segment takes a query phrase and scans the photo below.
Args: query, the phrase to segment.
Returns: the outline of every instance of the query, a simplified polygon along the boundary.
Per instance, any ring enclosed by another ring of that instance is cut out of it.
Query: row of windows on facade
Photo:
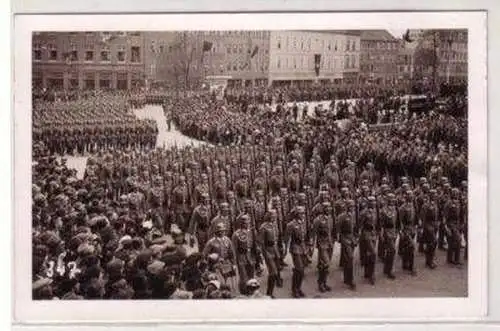
[[[262,37],[266,37],[269,33],[269,31],[257,31],[241,30],[239,31],[203,31],[201,32],[205,35],[220,36],[245,36]]]
[[[140,47],[135,47],[131,47],[131,53],[130,62],[137,63],[141,61],[140,51]],[[63,59],[71,61],[79,61],[79,52],[76,50],[72,50],[63,54]],[[99,51],[99,60],[103,62],[111,61],[111,52],[107,49]],[[48,60],[53,61],[57,61],[59,54],[58,50],[54,48],[50,48],[48,51]],[[119,62],[126,62],[126,52],[124,48],[123,48],[116,52],[116,60]],[[89,61],[94,61],[95,53],[93,50],[88,50],[84,52],[84,61],[91,62]],[[38,48],[33,50],[33,56],[34,60],[39,61],[43,60],[43,54],[41,49]]]
[[[457,61],[467,61],[467,54],[463,53],[451,52],[441,51],[440,53],[440,57],[441,59]]]
[[[363,54],[362,52],[361,56],[362,60],[371,61],[377,61],[382,62],[386,61],[390,62],[394,61],[397,56],[397,54],[376,54],[378,55],[370,54]]]
[[[279,56],[276,61],[276,68],[281,69],[313,69],[315,65],[314,60],[310,58],[304,57],[300,57],[300,66],[298,63],[297,58],[285,58],[282,63],[282,60]],[[321,68],[326,69],[338,69],[342,68],[342,63],[340,59],[334,59],[325,58],[320,64]],[[352,55],[344,55],[343,68],[346,69],[353,69],[357,67],[357,61],[356,56]]]
[[[393,73],[397,71],[398,70],[398,66],[396,64],[392,65],[381,65],[367,64],[365,65],[361,65],[360,68],[361,71],[366,72],[388,73]]]
[[[340,46],[336,40],[334,44],[330,41],[326,44],[325,40],[315,41],[315,44],[313,44],[311,39],[307,39],[307,43],[302,40],[300,42],[300,49],[299,46],[299,42],[296,38],[292,38],[291,44],[290,42],[288,37],[287,37],[284,45],[282,43],[281,39],[277,39],[277,48],[281,50],[282,46],[286,46],[283,48],[288,51],[292,50],[311,51],[311,49],[317,49],[318,47],[322,50],[326,51],[326,50],[335,52],[343,50],[347,52],[352,51],[356,51],[357,48],[355,40],[349,40],[345,43],[342,42]]]
[[[400,48],[404,48],[404,43],[389,41],[391,42],[383,41],[362,41],[362,47],[365,48],[369,49],[390,50],[396,50]]]

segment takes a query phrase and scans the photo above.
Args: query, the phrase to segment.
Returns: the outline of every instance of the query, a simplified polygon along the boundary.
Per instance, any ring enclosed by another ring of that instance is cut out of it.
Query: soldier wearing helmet
[[[392,193],[387,194],[387,205],[382,208],[380,212],[380,226],[383,232],[379,245],[383,246],[382,252],[383,250],[384,274],[390,279],[394,279],[393,268],[396,251],[395,244],[396,246],[398,214],[396,206],[396,196]]]
[[[364,267],[364,276],[373,286],[375,283],[374,273],[376,258],[376,252],[375,248],[376,242],[376,232],[378,224],[378,218],[376,208],[376,201],[375,197],[371,196],[368,199],[369,203],[367,208],[359,215],[361,233],[360,242],[360,255],[361,263]]]
[[[297,207],[292,210],[292,220],[287,224],[285,232],[285,256],[287,252],[288,247],[292,256],[293,263],[292,286],[292,296],[295,298],[305,297],[305,295],[301,288],[304,277],[304,269],[307,262],[306,237],[307,233],[307,226],[305,222],[305,211],[303,207]]]
[[[274,286],[282,287],[283,280],[281,279],[280,272],[280,253],[278,249],[279,237],[277,211],[271,208],[266,214],[258,232],[258,237],[259,245],[261,249],[267,269],[268,276],[267,283],[267,295],[273,298]]]
[[[415,266],[414,264],[415,246],[413,240],[416,234],[416,228],[418,225],[418,217],[413,200],[413,192],[409,190],[405,193],[404,201],[399,209],[399,221],[401,232],[400,231],[399,253],[402,259],[402,269],[407,271],[416,276]]]
[[[444,215],[444,223],[446,228],[446,232],[448,244],[447,255],[447,263],[455,265],[461,265],[461,260],[460,254],[461,248],[461,235],[464,223],[460,197],[460,193],[458,188],[452,188],[450,198],[445,206]]]
[[[318,251],[318,260],[317,264],[318,276],[318,288],[320,292],[332,291],[331,289],[327,284],[327,279],[329,272],[329,263],[332,257],[333,251],[334,239],[336,234],[335,229],[335,225],[331,216],[331,207],[330,202],[326,201],[321,203],[321,213],[314,219],[311,230],[311,236],[309,245],[314,246],[315,245]]]
[[[356,286],[354,280],[354,260],[353,256],[355,247],[357,246],[359,229],[356,221],[355,204],[354,200],[348,200],[346,204],[348,208],[340,213],[337,219],[337,223],[341,246],[341,266],[343,269],[343,276],[344,284],[348,285],[351,290],[355,290]]]
[[[233,247],[235,252],[236,261],[239,277],[239,288],[241,294],[245,294],[244,284],[250,279],[254,277],[255,269],[255,258],[252,252],[254,245],[254,237],[251,229],[250,218],[247,214],[241,214],[238,219],[238,229],[233,233],[232,238]]]
[[[211,216],[210,200],[207,193],[203,193],[200,202],[193,211],[189,225],[188,232],[190,235],[190,243],[192,247],[194,244],[193,238],[196,237],[198,241],[198,247],[201,252],[209,238],[209,231]]]

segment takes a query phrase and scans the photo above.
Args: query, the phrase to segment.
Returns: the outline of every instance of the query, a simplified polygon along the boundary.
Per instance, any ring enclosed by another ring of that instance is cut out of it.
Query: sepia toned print
[[[36,300],[153,299],[209,299],[383,297],[467,297],[468,291],[467,275],[468,227],[468,54],[468,33],[467,29],[407,30],[396,34],[387,30],[181,31],[123,31],[35,32],[32,36],[32,154],[32,298]]]

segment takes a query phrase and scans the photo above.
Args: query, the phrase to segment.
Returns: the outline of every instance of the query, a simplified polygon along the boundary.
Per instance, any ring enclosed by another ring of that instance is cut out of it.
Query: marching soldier
[[[278,249],[278,222],[276,210],[272,209],[265,215],[263,222],[260,226],[258,240],[259,238],[259,245],[261,249],[267,269],[268,274],[267,285],[267,290],[266,294],[272,298],[274,298],[273,292],[275,286],[282,287],[283,280],[281,279],[280,272],[280,255]]]
[[[354,251],[358,241],[357,234],[359,232],[358,225],[355,219],[355,213],[353,212],[354,206],[354,201],[350,200],[348,203],[349,210],[341,212],[337,220],[339,231],[341,247],[341,255],[343,270],[343,275],[344,283],[349,286],[351,290],[355,290],[356,286],[354,282],[354,266],[353,259]]]
[[[364,278],[368,280],[373,286],[375,283],[375,276],[374,276],[376,257],[376,252],[375,248],[376,244],[377,216],[376,209],[376,202],[375,198],[371,196],[369,199],[369,205],[360,215],[360,228],[361,232],[360,241],[360,257],[364,257],[361,263],[364,268]]]
[[[254,270],[255,260],[252,251],[254,244],[253,234],[250,228],[250,216],[244,214],[239,217],[239,228],[232,234],[232,241],[235,253],[236,260],[239,278],[239,288],[241,294],[245,294],[244,286],[248,280],[254,277],[255,269]]]
[[[189,215],[188,204],[189,202],[188,189],[185,177],[180,175],[178,185],[174,188],[172,192],[173,198],[173,204],[175,216],[175,222],[181,230],[185,231],[189,227],[188,221]]]
[[[437,268],[435,263],[434,259],[437,243],[436,235],[439,227],[438,210],[437,201],[431,200],[428,196],[424,196],[421,211],[421,219],[423,224],[422,241],[424,243],[425,253],[426,266],[431,269]],[[434,189],[430,189],[430,194],[432,198],[436,197],[437,191]]]
[[[318,269],[318,290],[321,292],[331,291],[331,287],[327,285],[327,279],[329,272],[329,264],[333,255],[334,235],[334,225],[331,216],[331,208],[329,202],[326,201],[322,203],[322,213],[314,219],[311,231],[312,232],[310,245],[312,246],[316,243],[318,254],[317,271]]]
[[[287,224],[285,234],[285,255],[286,255],[288,247],[292,256],[293,263],[292,286],[292,297],[297,298],[306,297],[301,288],[304,277],[304,270],[307,260],[306,237],[305,210],[301,207],[296,207],[292,212],[292,221]]]
[[[457,188],[452,188],[451,198],[446,205],[444,214],[445,218],[445,226],[447,237],[448,244],[447,257],[447,263],[455,265],[460,265],[461,263],[460,259],[461,241],[461,233],[463,226],[463,220],[462,218],[463,214],[461,211],[459,191]]]
[[[387,205],[381,210],[380,217],[380,223],[383,234],[381,238],[381,242],[378,244],[383,246],[384,274],[390,279],[395,279],[393,272],[394,261],[396,254],[396,247],[395,249],[397,234],[397,225],[398,219],[397,210],[395,205],[396,199],[395,195],[389,192],[388,196]]]
[[[414,263],[415,245],[413,240],[416,234],[416,227],[418,224],[417,217],[413,201],[413,195],[412,191],[407,191],[405,197],[405,201],[399,208],[400,225],[401,229],[400,236],[399,249],[402,260],[402,269],[409,271],[412,275],[416,275]]]
[[[207,242],[209,238],[209,230],[211,217],[210,212],[210,203],[209,198],[207,193],[203,193],[201,197],[202,201],[200,203],[193,211],[189,225],[188,232],[190,235],[190,245],[193,246],[194,244],[194,237],[197,237],[199,251],[203,251],[204,247]]]
[[[236,274],[236,261],[235,254],[232,242],[225,234],[227,230],[223,223],[219,223],[216,227],[215,236],[208,241],[203,250],[203,256],[207,259],[211,254],[216,253],[220,264],[220,270],[223,278],[226,280],[235,276]]]

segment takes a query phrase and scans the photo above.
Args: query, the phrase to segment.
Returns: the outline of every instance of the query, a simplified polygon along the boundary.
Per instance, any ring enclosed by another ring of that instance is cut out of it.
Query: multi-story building
[[[443,83],[457,84],[466,82],[468,74],[468,35],[466,29],[441,29],[439,30],[425,30],[420,41],[419,40],[415,54],[415,70],[422,78],[434,82],[438,86]]]
[[[189,80],[189,86],[203,81],[206,76],[227,76],[229,85],[261,85],[266,83],[269,59],[269,31],[179,31],[177,32],[146,32],[146,43],[148,47],[146,51],[146,70],[149,81],[168,82],[175,84],[182,84]]]
[[[205,76],[225,76],[229,77],[228,85],[241,86],[257,86],[266,85],[268,81],[269,63],[269,41],[270,31],[263,31],[248,30],[244,31],[206,31],[203,33],[205,42],[209,43],[209,50],[204,52],[202,65]]]
[[[89,31],[87,32],[35,32],[32,37],[32,79],[33,87],[41,88],[74,89],[128,89],[144,85],[144,34],[140,32],[101,32]]]
[[[405,80],[405,81],[413,79],[414,75],[414,57],[415,51],[417,44],[416,42],[406,42],[403,40],[401,40],[399,50],[397,56],[397,63],[398,81]]]
[[[361,49],[360,72],[360,79],[362,83],[371,82],[377,84],[389,84],[396,83],[398,76],[398,68],[397,63],[399,50],[401,46],[400,41],[393,36],[386,30],[363,30],[361,33]]]
[[[309,84],[313,82],[326,83],[339,83],[355,81],[359,70],[360,37],[358,31],[332,31],[328,30],[320,31],[285,31],[271,31],[270,36],[269,83],[298,85]]]

